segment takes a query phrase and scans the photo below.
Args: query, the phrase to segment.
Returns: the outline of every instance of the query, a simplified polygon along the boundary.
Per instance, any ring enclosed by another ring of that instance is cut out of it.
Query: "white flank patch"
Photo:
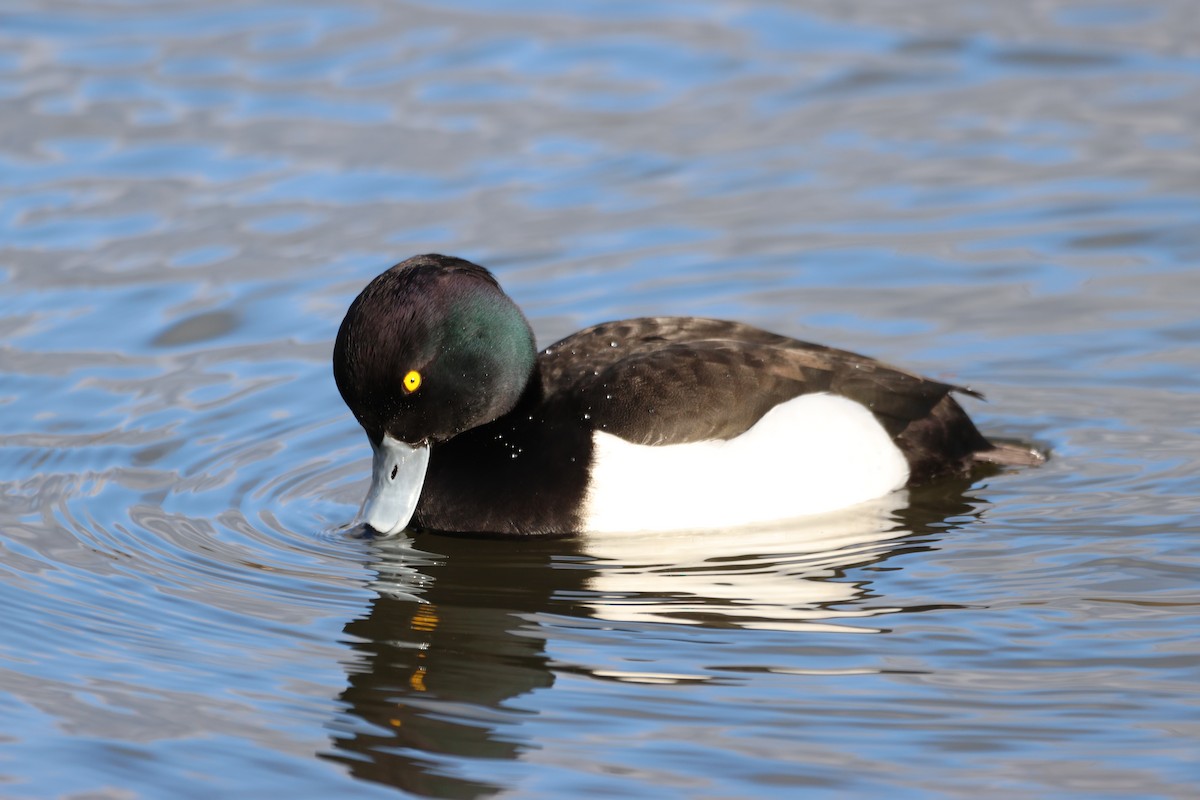
[[[801,396],[775,407],[747,432],[733,439],[660,446],[636,445],[604,432],[596,432],[592,475],[582,517],[585,532],[664,531],[732,527],[778,521],[838,510],[883,496],[905,485],[909,475],[908,464],[885,430],[866,408],[844,397],[821,393]]]

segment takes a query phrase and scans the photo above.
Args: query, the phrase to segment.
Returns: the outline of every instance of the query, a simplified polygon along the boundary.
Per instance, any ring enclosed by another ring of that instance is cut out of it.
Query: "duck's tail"
[[[1025,443],[1013,442],[991,442],[992,448],[972,453],[972,459],[977,462],[1003,466],[1020,467],[1027,467],[1038,466],[1046,461],[1047,455],[1043,452]]]

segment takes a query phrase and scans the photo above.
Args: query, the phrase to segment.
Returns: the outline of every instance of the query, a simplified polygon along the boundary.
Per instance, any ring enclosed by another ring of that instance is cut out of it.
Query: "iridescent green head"
[[[536,355],[533,335],[524,316],[487,270],[465,260],[438,255],[423,255],[408,259],[374,278],[352,303],[338,333],[333,354],[334,375],[341,395],[374,443],[385,434],[409,444],[442,441],[473,427],[487,423],[512,410],[523,392],[534,367]]]

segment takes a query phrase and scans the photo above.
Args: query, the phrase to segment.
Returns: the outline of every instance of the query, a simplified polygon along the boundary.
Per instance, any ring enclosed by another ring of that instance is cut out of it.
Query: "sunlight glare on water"
[[[699,7],[673,2],[491,3],[11,0],[0,16],[0,504],[0,793],[7,797],[419,796],[620,797],[970,796],[1193,797],[1200,775],[1198,600],[1200,189],[1200,26],[1193,1],[905,2],[727,0]],[[663,313],[723,317],[861,352],[988,394],[967,408],[987,433],[1036,442],[1053,453],[1045,467],[923,487],[849,514],[762,530],[519,541],[412,534],[366,541],[349,528],[366,490],[370,450],[330,377],[331,342],[350,299],[382,268],[421,251],[463,255],[493,269],[544,343],[602,319]]]

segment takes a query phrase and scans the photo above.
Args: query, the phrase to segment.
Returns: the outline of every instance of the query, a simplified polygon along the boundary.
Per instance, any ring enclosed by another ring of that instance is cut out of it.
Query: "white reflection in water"
[[[908,503],[908,492],[902,491],[846,510],[766,527],[678,533],[597,535],[583,537],[582,552],[595,559],[595,570],[585,584],[592,594],[587,604],[596,616],[608,620],[720,625],[779,630],[817,630],[872,633],[876,629],[838,624],[838,620],[869,617],[896,612],[896,608],[859,606],[866,593],[863,583],[845,578],[841,571],[886,556],[893,541],[907,533],[898,526],[895,514]]]

